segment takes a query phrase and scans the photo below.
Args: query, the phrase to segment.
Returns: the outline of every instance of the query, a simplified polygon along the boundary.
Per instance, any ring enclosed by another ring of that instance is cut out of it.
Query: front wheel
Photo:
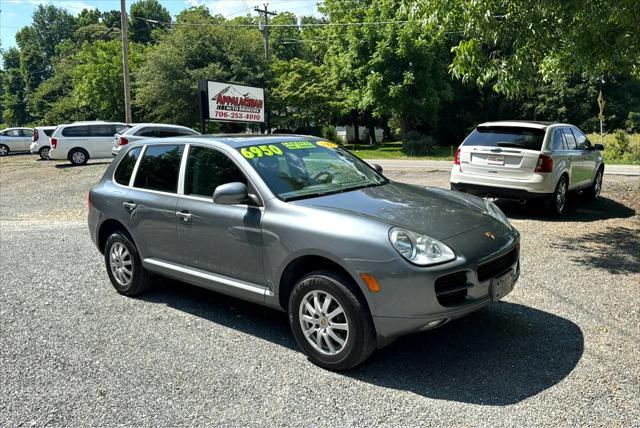
[[[597,172],[593,182],[591,186],[587,189],[585,193],[588,199],[594,200],[598,198],[601,192],[603,179],[603,170],[601,167]]]
[[[3,144],[0,144],[0,156],[4,156],[8,155],[10,151],[9,147]]]
[[[50,148],[48,147],[42,147],[38,152],[38,153],[42,160],[49,160],[49,156]]]
[[[317,271],[304,277],[295,285],[289,300],[289,315],[290,325],[298,344],[313,363],[330,370],[348,370],[358,365],[371,355],[375,348],[375,332],[370,314],[364,298],[355,290],[348,279],[331,272]]]
[[[142,293],[151,287],[151,279],[150,275],[143,267],[136,247],[124,233],[119,232],[115,232],[107,239],[104,251],[105,261],[107,272],[112,284],[118,293],[128,296],[134,296]]]

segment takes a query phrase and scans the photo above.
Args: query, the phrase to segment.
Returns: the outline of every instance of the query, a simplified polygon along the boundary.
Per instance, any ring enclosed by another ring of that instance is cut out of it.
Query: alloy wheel
[[[567,188],[566,180],[562,180],[558,186],[556,193],[556,209],[558,213],[562,213],[564,210],[566,204]]]
[[[121,242],[116,242],[111,247],[109,255],[110,268],[114,278],[118,284],[124,287],[128,286],[132,280],[133,272],[133,268],[131,255],[127,248]]]
[[[50,149],[48,148],[44,148],[40,150],[40,155],[42,159],[47,160],[49,159],[49,153]]]
[[[8,150],[5,146],[1,146],[0,144],[0,156],[4,156],[8,154]]]
[[[80,164],[84,163],[86,158],[84,153],[80,151],[77,151],[72,154],[72,160],[74,164]]]
[[[593,195],[596,199],[598,197],[601,191],[602,185],[603,174],[601,170],[597,173],[594,185]]]
[[[335,355],[341,352],[347,344],[349,339],[349,322],[343,308],[337,299],[329,293],[319,290],[314,290],[307,293],[300,303],[299,310],[299,321],[305,338],[314,349],[325,355]]]

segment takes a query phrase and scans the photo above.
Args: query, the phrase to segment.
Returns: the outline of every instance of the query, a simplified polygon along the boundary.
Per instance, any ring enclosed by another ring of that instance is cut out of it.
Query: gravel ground
[[[87,190],[102,174],[107,164],[99,162],[78,168],[68,168],[62,163],[36,161],[33,155],[0,158],[0,426],[31,425],[299,425],[311,426],[372,425],[481,425],[485,426],[548,425],[640,426],[640,216],[640,178],[607,175],[601,200],[587,203],[574,198],[572,213],[561,221],[548,217],[536,207],[502,206],[522,235],[522,278],[506,300],[434,331],[405,337],[375,354],[363,366],[344,374],[328,372],[311,365],[297,348],[284,314],[169,280],[142,298],[130,300],[113,292],[100,255],[92,245],[85,224]],[[386,174],[399,181],[447,187],[447,173],[390,168]]]

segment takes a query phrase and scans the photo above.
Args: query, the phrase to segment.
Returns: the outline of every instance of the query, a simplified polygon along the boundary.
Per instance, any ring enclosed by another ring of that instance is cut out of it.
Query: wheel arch
[[[320,255],[309,254],[299,256],[290,261],[283,270],[278,281],[278,297],[280,307],[286,312],[288,309],[288,301],[294,286],[302,277],[314,271],[325,270],[335,272],[349,280],[349,284],[354,292],[358,293],[365,303],[370,313],[371,313],[370,303],[358,282],[352,274],[344,267],[335,261]]]
[[[68,150],[67,155],[67,160],[71,161],[71,157],[73,152],[77,150],[79,151],[83,151],[86,155],[87,156],[87,160],[91,159],[91,156],[88,150],[82,147],[76,146]]]
[[[107,240],[110,235],[117,231],[123,232],[132,243],[137,246],[131,234],[127,228],[123,224],[117,220],[113,219],[107,219],[101,223],[98,229],[97,240],[97,245],[100,252],[104,255],[104,248]]]

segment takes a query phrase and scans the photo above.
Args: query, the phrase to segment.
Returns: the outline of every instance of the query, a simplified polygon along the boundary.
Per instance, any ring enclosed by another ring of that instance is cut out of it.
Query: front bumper
[[[457,252],[457,260],[437,266],[424,268],[411,265],[402,258],[398,258],[383,262],[361,262],[357,269],[358,273],[369,273],[376,278],[380,286],[380,292],[370,294],[369,304],[378,337],[378,347],[384,346],[400,336],[441,326],[452,320],[467,315],[493,302],[492,289],[496,283],[496,278],[510,278],[511,287],[507,292],[512,290],[519,277],[520,267],[519,234],[514,229],[504,234],[494,230],[495,239],[483,237],[484,230],[478,229],[442,240]],[[459,293],[454,300],[447,300],[446,291],[440,288],[446,278],[461,277],[462,289],[451,293]],[[494,265],[503,259],[506,264],[499,264],[494,272],[487,273],[486,267]]]

